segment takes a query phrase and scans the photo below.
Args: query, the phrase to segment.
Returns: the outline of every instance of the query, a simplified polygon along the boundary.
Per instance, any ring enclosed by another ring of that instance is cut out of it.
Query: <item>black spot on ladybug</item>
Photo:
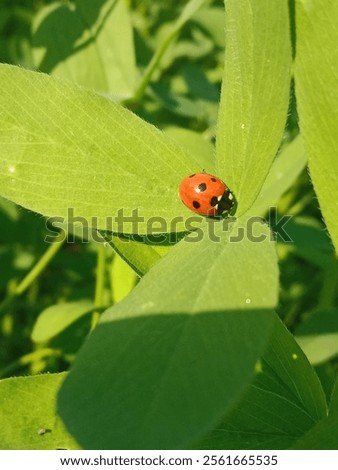
[[[219,202],[217,197],[215,196],[213,196],[210,201],[210,205],[213,207],[217,205],[218,201]]]
[[[200,203],[199,202],[194,200],[193,202],[193,206],[195,209],[199,209],[200,207]]]
[[[193,174],[188,177],[191,178],[195,176],[197,174]]]
[[[199,192],[203,192],[205,191],[207,186],[206,185],[205,183],[200,183],[202,184],[199,184],[197,189],[198,189]]]
[[[212,177],[211,176],[211,181],[215,182],[218,180],[216,178]]]

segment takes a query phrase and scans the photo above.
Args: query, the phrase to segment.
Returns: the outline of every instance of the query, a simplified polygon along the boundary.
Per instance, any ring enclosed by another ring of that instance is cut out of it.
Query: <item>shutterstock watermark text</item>
[[[276,232],[281,241],[288,243],[293,241],[287,230],[287,225],[292,216],[288,215],[278,216],[274,207],[270,209],[266,218],[252,216],[240,219],[234,216],[209,218],[193,215],[189,217],[177,216],[170,220],[155,215],[149,218],[145,218],[137,207],[127,214],[122,207],[118,210],[116,215],[105,217],[104,224],[95,216],[88,219],[82,216],[76,215],[75,208],[69,208],[66,217],[57,216],[47,218],[46,225],[48,233],[45,238],[46,243],[52,243],[63,234],[68,243],[96,241],[98,243],[105,243],[109,234],[118,235],[120,240],[126,243],[133,241],[143,241],[154,245],[168,243],[173,244],[184,237],[186,242],[195,243],[200,241],[205,237],[214,242],[221,242],[226,234],[229,243],[239,243],[245,238],[251,242],[258,243],[268,240],[274,242]],[[272,229],[267,231],[266,224]]]

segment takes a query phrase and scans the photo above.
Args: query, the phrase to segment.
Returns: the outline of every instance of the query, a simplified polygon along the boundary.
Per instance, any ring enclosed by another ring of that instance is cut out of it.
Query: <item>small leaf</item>
[[[312,1],[308,0],[297,0],[296,5],[297,48],[295,69],[296,87],[296,95],[298,106],[301,132],[304,139],[305,147],[308,153],[310,174],[326,224],[335,247],[338,252],[338,161],[337,157],[338,137],[337,131],[338,121],[338,89],[337,85],[338,67],[338,51],[336,46],[338,39],[338,2],[323,0]]]
[[[134,271],[130,267],[120,256],[117,255],[113,257],[111,265],[110,277],[111,281],[112,291],[112,295],[114,303],[116,303],[120,301],[129,294],[134,287],[137,281],[137,277]]]
[[[210,221],[209,232],[205,231],[202,239],[196,241],[196,232],[177,244],[162,260],[157,263],[122,302],[107,311],[81,351],[59,397],[59,410],[68,428],[84,447],[145,449],[168,448],[186,448],[214,427],[239,398],[253,377],[256,362],[266,347],[274,318],[271,310],[277,301],[277,267],[275,250],[267,227],[258,223],[256,229],[264,239],[260,243],[254,242],[246,219],[225,226],[219,221]],[[219,236],[219,240],[212,243],[209,238]],[[95,399],[100,389],[100,400]]]
[[[331,310],[319,310],[315,312],[295,330],[296,339],[298,343],[307,356],[310,362],[314,365],[322,363],[338,355],[338,313],[336,309]]]
[[[0,419],[1,423],[0,432],[0,449],[7,450],[79,449],[78,443],[69,435],[56,412],[55,405],[57,392],[66,374],[62,373],[25,377],[18,377],[0,380]]]
[[[79,301],[77,302],[63,303],[49,307],[41,312],[38,317],[36,322],[35,322],[31,336],[32,341],[36,343],[43,343],[58,335],[81,317],[90,313],[95,309],[94,305],[88,301]]]
[[[225,4],[226,10],[226,38],[225,61],[216,145],[219,174],[234,193],[238,202],[238,215],[242,214],[250,208],[260,192],[281,141],[285,124],[289,99],[291,53],[289,31],[288,0],[227,0]]]
[[[185,235],[183,234],[158,234],[159,238],[147,236],[125,235],[106,233],[100,232],[104,238],[119,256],[128,263],[131,268],[141,277],[149,271],[169,250],[176,243]]]
[[[194,14],[193,20],[203,27],[202,28],[208,32],[217,46],[224,48],[224,23],[225,19],[224,12],[224,8],[217,6],[207,6],[202,8]]]
[[[178,93],[173,93],[164,86],[160,84],[152,84],[152,91],[154,95],[160,102],[162,107],[164,107],[175,114],[181,116],[193,118],[198,119],[202,119],[206,117],[205,113],[205,109],[197,102]]]

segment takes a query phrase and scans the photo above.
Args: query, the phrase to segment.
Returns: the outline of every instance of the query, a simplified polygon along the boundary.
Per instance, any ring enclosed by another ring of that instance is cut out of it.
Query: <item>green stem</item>
[[[50,246],[20,283],[16,287],[12,293],[0,304],[0,314],[5,312],[14,300],[25,292],[38,277],[43,271],[54,257],[59,250],[63,244],[66,238],[64,232],[61,232],[56,238],[54,242]]]
[[[154,72],[158,66],[164,54],[179,32],[174,28],[172,32],[166,37],[155,52],[152,58],[145,71],[141,81],[135,93],[133,98],[130,100],[131,104],[139,103],[142,99],[144,95],[145,91],[148,86],[150,82]]]
[[[158,66],[164,54],[184,26],[190,19],[196,11],[200,9],[202,5],[206,3],[206,0],[190,0],[185,6],[182,11],[181,14],[173,26],[171,31],[158,47],[146,69],[141,81],[133,97],[124,104],[129,105],[133,105],[139,103],[142,99],[147,88],[150,82],[154,72]]]
[[[106,247],[104,244],[100,244],[98,248],[97,259],[96,281],[95,290],[94,303],[95,307],[99,308],[103,306],[104,300],[105,274],[106,262]],[[98,321],[100,316],[100,312],[96,310],[92,315],[91,329],[94,329]]]
[[[37,278],[43,271],[54,257],[59,250],[62,246],[66,238],[64,232],[61,232],[56,239],[42,256],[36,264],[32,269],[16,288],[15,291],[15,295],[21,295]]]

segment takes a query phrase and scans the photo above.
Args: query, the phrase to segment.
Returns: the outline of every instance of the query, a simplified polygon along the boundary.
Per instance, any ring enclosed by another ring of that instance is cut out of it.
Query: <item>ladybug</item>
[[[214,217],[222,214],[222,213],[231,209],[234,203],[234,199],[232,194],[222,180],[215,176],[207,173],[196,173],[184,178],[180,185],[179,190],[180,197],[182,201],[188,208],[197,213],[202,215]]]

